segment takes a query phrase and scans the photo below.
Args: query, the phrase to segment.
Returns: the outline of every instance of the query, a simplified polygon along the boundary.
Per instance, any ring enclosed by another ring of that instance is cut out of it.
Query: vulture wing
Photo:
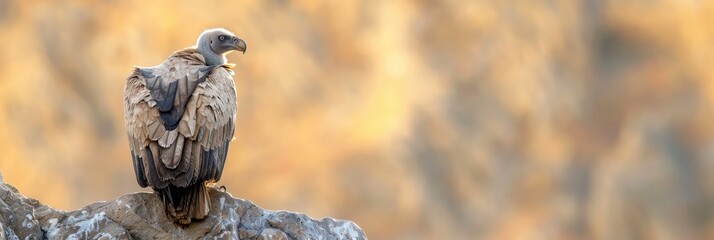
[[[206,66],[203,57],[194,49],[185,49],[175,53],[161,65],[147,68],[136,68],[127,80],[124,96],[125,120],[137,181],[141,187],[150,186],[155,189],[164,189],[170,184],[177,187],[187,187],[195,184],[219,180],[225,162],[227,150],[235,129],[236,93],[230,65]]]

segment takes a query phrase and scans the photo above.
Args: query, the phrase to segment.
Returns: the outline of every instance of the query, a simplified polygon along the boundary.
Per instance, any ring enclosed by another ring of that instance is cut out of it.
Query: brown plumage
[[[229,144],[233,137],[235,126],[236,104],[236,94],[231,65],[226,63],[225,54],[237,50],[245,52],[245,42],[224,29],[211,29],[201,34],[196,46],[177,51],[161,64],[153,67],[136,67],[127,80],[124,93],[125,122],[137,181],[141,187],[151,186],[163,199],[168,218],[176,223],[184,225],[190,224],[192,219],[202,219],[208,214],[210,203],[207,193],[206,183],[218,181],[221,176]]]

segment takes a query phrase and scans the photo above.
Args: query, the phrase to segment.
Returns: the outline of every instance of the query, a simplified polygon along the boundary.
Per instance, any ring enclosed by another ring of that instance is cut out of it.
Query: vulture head
[[[224,64],[227,62],[225,55],[233,51],[240,51],[245,53],[247,47],[245,42],[226,29],[217,28],[215,29],[210,29],[203,32],[199,37],[196,44],[198,51],[203,55],[206,60],[206,65],[213,65]]]

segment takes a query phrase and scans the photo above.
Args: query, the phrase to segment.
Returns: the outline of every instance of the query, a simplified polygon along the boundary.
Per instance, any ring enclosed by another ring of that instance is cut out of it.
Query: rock
[[[319,221],[304,214],[282,211],[265,210],[246,200],[234,198],[228,193],[211,188],[210,195],[212,204],[209,215],[204,220],[195,222],[184,228],[175,225],[167,220],[160,199],[154,193],[134,193],[125,195],[114,200],[94,203],[79,210],[67,212],[54,209],[42,204],[36,200],[24,197],[13,187],[0,181],[0,239],[180,239],[201,239],[205,238],[222,239],[367,239],[364,233],[354,222],[325,218]]]
[[[39,208],[40,204],[37,200],[26,198],[18,193],[17,189],[3,183],[0,186],[0,229],[2,229],[2,239],[41,239],[43,235],[39,222],[36,218],[34,209]]]

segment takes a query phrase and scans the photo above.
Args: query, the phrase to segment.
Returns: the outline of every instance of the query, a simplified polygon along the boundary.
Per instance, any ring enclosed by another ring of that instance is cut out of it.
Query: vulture
[[[226,54],[235,51],[246,52],[246,43],[229,31],[220,28],[206,30],[199,36],[195,46],[186,48],[175,52],[159,65],[151,67],[135,67],[126,81],[124,92],[124,118],[137,182],[142,187],[151,187],[162,200],[168,219],[179,225],[189,225],[193,219],[202,219],[208,214],[210,206],[207,185],[220,179],[225,162],[229,145],[234,136],[236,109],[236,93],[232,68],[234,64],[227,63]]]

